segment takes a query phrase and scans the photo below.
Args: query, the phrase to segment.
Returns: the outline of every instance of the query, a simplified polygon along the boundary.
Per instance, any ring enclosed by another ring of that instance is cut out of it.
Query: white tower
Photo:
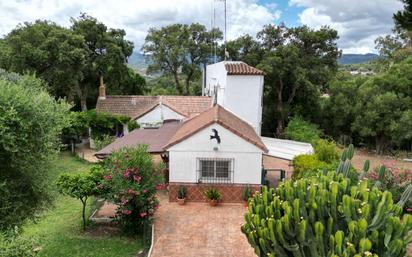
[[[262,114],[264,73],[262,71],[250,66],[243,62],[225,61],[206,66],[206,73],[202,92],[206,95],[216,97],[216,103],[222,106],[250,124],[260,136],[261,130]]]

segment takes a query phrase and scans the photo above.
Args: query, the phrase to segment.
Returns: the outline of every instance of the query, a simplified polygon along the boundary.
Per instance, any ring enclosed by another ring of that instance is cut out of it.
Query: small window
[[[221,183],[226,183],[231,182],[232,178],[233,169],[233,159],[199,159],[198,163],[199,167],[198,168],[198,182]]]

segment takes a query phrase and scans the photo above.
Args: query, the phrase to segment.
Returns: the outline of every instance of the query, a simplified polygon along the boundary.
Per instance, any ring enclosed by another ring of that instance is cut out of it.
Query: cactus
[[[412,227],[412,216],[406,214],[400,219],[399,205],[393,203],[391,192],[383,192],[366,180],[362,180],[353,186],[343,172],[329,172],[325,174],[320,171],[317,177],[305,178],[293,182],[289,181],[282,181],[276,189],[263,187],[261,194],[255,194],[249,202],[248,211],[245,215],[246,222],[241,229],[258,256],[291,256],[295,257],[352,256],[365,256],[402,257],[406,252],[406,246],[412,239],[408,234]],[[346,151],[343,163],[349,161],[353,153]],[[408,199],[412,191],[411,186],[403,199]]]
[[[370,160],[366,160],[364,163],[363,170],[364,173],[368,173],[370,166]]]
[[[405,204],[409,200],[412,195],[412,184],[410,184],[405,190],[402,194],[400,199],[398,203],[397,204],[399,207],[403,209]]]

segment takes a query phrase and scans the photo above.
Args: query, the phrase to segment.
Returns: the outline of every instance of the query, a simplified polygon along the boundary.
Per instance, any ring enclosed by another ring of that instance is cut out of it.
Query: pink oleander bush
[[[106,199],[118,205],[116,216],[116,221],[121,225],[125,232],[136,234],[140,232],[145,225],[151,224],[155,211],[159,206],[159,202],[156,196],[156,191],[163,188],[163,177],[160,171],[160,167],[154,167],[151,155],[147,151],[147,146],[140,146],[136,148],[125,148],[111,154],[109,158],[105,160],[103,165],[105,172],[104,179],[101,186],[105,194]]]
[[[408,169],[404,169],[396,166],[396,162],[394,161],[392,162],[386,162],[381,164],[381,166],[372,171],[367,174],[367,177],[374,183],[379,182],[379,185],[382,190],[387,190],[391,192],[393,197],[394,202],[398,202],[402,194],[405,190],[408,185],[412,183],[412,170]],[[412,202],[410,201],[405,204],[406,209],[412,208]]]

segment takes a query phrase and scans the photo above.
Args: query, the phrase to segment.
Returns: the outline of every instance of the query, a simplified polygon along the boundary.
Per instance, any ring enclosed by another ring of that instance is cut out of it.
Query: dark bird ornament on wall
[[[212,131],[214,134],[215,135],[210,135],[210,140],[215,139],[216,139],[217,143],[220,144],[221,140],[220,136],[219,135],[217,130],[216,129],[212,129]]]

